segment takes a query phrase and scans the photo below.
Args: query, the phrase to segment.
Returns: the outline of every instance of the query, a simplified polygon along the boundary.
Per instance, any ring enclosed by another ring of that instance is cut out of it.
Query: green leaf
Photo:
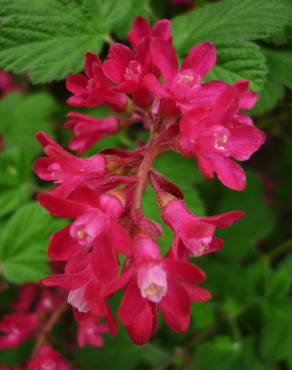
[[[292,49],[279,49],[264,48],[263,50],[266,57],[270,72],[274,78],[278,80],[285,86],[290,89],[292,89],[292,76],[291,72],[292,68]]]
[[[223,80],[231,84],[241,79],[247,79],[251,81],[251,88],[257,91],[261,91],[263,84],[264,84],[267,72],[267,68],[265,62],[265,58],[259,46],[251,42],[243,42],[239,43],[218,44],[218,62],[214,69],[210,71],[207,77],[207,80]]]
[[[33,159],[30,152],[22,148],[12,147],[0,154],[0,217],[8,214],[16,209],[29,198],[31,191],[31,185],[33,181],[31,170]]]
[[[203,329],[207,328],[211,326],[215,323],[215,318],[214,311],[213,302],[207,302],[203,303],[199,302],[193,302],[192,305],[191,318],[192,316],[192,326],[196,329]]]
[[[173,21],[173,30],[175,46],[179,51],[185,53],[196,43],[203,41],[211,41],[215,43],[235,42],[239,42],[266,38],[267,36],[280,30],[292,21],[292,8],[290,0],[225,0],[225,1],[204,6],[199,9],[177,17]]]
[[[136,15],[142,14],[146,0],[139,1],[135,0],[48,0],[1,0],[0,13],[2,26],[0,30],[0,66],[16,73],[28,72],[32,82],[39,83],[62,79],[70,73],[74,73],[82,69],[84,55],[87,51],[100,52],[103,44],[111,31],[124,32],[125,28],[129,28],[132,18]]]
[[[214,338],[214,341],[205,343],[201,345],[198,349],[195,354],[195,359],[199,369],[202,370],[209,370],[213,369],[224,370],[228,370],[235,369],[238,361],[238,358],[241,352],[241,346],[239,343],[233,342],[231,338],[226,336],[218,336]]]
[[[63,223],[54,219],[36,203],[29,203],[19,209],[6,224],[1,231],[0,246],[0,264],[5,278],[9,281],[18,284],[30,281],[37,281],[49,273],[47,258],[47,253],[48,237],[53,231],[57,231]]]
[[[289,291],[291,287],[291,272],[284,268],[278,269],[278,270],[268,276],[266,282],[266,295],[268,298],[277,299],[281,299],[285,297]]]
[[[269,303],[269,314],[265,314],[263,327],[261,335],[260,347],[261,353],[264,357],[266,359],[272,362],[283,360],[287,360],[292,366],[292,356],[291,352],[292,340],[292,301],[291,299],[280,305],[279,302]]]
[[[243,267],[235,263],[229,264],[226,269],[227,261],[222,261],[221,256],[224,251],[220,251],[220,253],[216,255],[207,255],[194,260],[207,274],[207,279],[204,285],[212,294],[217,303],[220,296],[224,302],[222,306],[222,310],[228,313],[229,316],[233,317],[235,312],[238,314],[248,305],[255,303],[263,294],[261,287],[266,283],[268,266],[261,261],[248,266]]]
[[[263,198],[263,188],[261,183],[257,177],[253,172],[249,171],[247,173],[247,188],[242,192],[235,192],[226,188],[223,189],[223,194],[218,206],[217,212],[219,213],[234,210],[242,210],[246,212],[246,216],[241,220],[231,227],[219,231],[218,235],[222,237],[225,241],[225,245],[220,255],[230,259],[238,259],[249,256],[255,249],[255,243],[259,240],[267,237],[272,230],[274,225],[274,218],[272,212],[266,204]]]
[[[44,93],[39,93],[31,95],[24,95],[20,93],[12,93],[4,99],[0,101],[0,115],[1,119],[0,124],[0,132],[3,133],[5,145],[10,148],[13,146],[21,147],[33,155],[39,152],[41,148],[35,137],[35,133],[38,131],[43,130],[50,134],[52,131],[49,121],[49,117],[56,112],[58,107],[52,97]]]
[[[264,84],[262,89],[259,95],[259,99],[254,108],[250,112],[251,115],[260,115],[266,113],[272,109],[278,104],[279,100],[283,97],[285,90],[282,83],[270,72],[269,72],[266,78],[265,84]]]
[[[141,364],[145,364],[152,365],[151,368],[155,368],[167,359],[168,354],[157,345],[149,343],[143,346],[136,346],[132,343],[127,334],[125,328],[121,327],[117,336],[115,337],[105,337],[105,343],[103,347],[97,350],[93,348],[87,347],[83,349],[79,349],[76,354],[76,357],[81,366],[90,369],[100,369],[123,370],[125,369],[125,363],[127,370],[132,370],[140,368]],[[114,361],[114,359],[118,359],[118,361]]]

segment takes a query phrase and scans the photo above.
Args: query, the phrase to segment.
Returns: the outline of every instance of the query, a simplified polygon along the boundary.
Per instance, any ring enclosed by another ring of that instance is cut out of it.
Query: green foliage
[[[269,66],[270,72],[274,78],[278,80],[285,86],[290,89],[292,89],[292,76],[291,72],[292,68],[292,49],[278,49],[264,48],[263,50],[267,60]]]
[[[292,10],[290,0],[280,0],[276,1],[272,0],[225,0],[225,1],[213,4],[208,4],[199,9],[174,18],[173,23],[173,29],[175,46],[182,52],[186,53],[188,49],[196,43],[203,41],[211,41],[217,44],[228,42],[241,42],[250,40],[263,39],[269,35],[278,31],[291,22],[292,18]]]
[[[223,189],[222,196],[218,205],[217,212],[219,213],[239,209],[246,212],[246,216],[241,220],[230,228],[222,230],[218,234],[225,240],[226,240],[224,249],[221,251],[221,255],[229,259],[238,259],[249,256],[255,252],[255,243],[261,239],[267,237],[272,230],[274,225],[274,218],[271,211],[263,199],[263,189],[259,180],[255,174],[248,170],[247,183],[247,187],[245,191],[237,193],[226,188]]]
[[[292,319],[291,315],[292,309],[292,299],[281,302],[277,301],[269,302],[269,313],[264,316],[264,321],[261,336],[260,350],[263,357],[268,361],[274,363],[285,359],[292,367],[292,356],[291,352],[292,334]]]
[[[31,154],[26,150],[15,147],[6,151],[0,155],[0,217],[4,216],[17,209],[19,205],[28,200],[31,192],[32,180],[31,166],[32,162]]]
[[[257,91],[261,91],[262,88],[265,81],[267,70],[265,62],[265,58],[259,46],[252,42],[234,42],[226,44],[218,45],[218,65],[208,73],[207,80],[223,80],[230,84],[242,79],[247,79],[251,81],[251,88]]]
[[[167,359],[168,353],[161,349],[157,345],[147,344],[142,347],[133,345],[128,336],[125,329],[121,327],[117,336],[113,338],[107,336],[106,338],[104,347],[98,350],[89,347],[77,351],[76,357],[81,366],[90,369],[105,369],[124,370],[126,365],[127,370],[133,370],[139,368],[138,365],[145,364],[149,365],[153,368],[161,364]]]
[[[0,243],[0,264],[4,277],[9,281],[18,284],[31,281],[37,281],[49,273],[46,253],[49,235],[60,228],[61,224],[50,216],[36,203],[28,203],[19,209],[4,226],[1,232]]]
[[[28,72],[32,81],[38,83],[61,79],[66,77],[69,73],[73,73],[81,70],[85,53],[89,51],[100,52],[104,43],[108,38],[109,33],[113,31],[122,32],[129,28],[130,23],[135,15],[143,14],[146,1],[126,0],[121,1],[116,0],[6,0],[0,0],[0,18],[3,25],[0,30],[0,66],[16,73]]]
[[[268,70],[268,74],[260,96],[260,98],[253,111],[253,114],[262,114],[269,111],[276,106],[279,101],[284,95],[285,87],[292,90],[292,79],[291,75],[292,63],[292,50],[288,49],[262,48],[264,54],[266,59]]]
[[[24,148],[28,153],[33,154],[40,152],[40,146],[35,137],[36,132],[43,130],[50,134],[52,131],[49,121],[50,117],[57,111],[58,106],[52,97],[45,93],[38,93],[29,95],[25,95],[20,93],[12,93],[4,99],[0,101],[0,131],[4,136],[5,145],[10,148],[15,146]]]

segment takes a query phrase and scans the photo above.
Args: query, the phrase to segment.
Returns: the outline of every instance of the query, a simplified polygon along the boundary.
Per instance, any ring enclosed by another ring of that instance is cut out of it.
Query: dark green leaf
[[[257,177],[253,172],[249,171],[247,173],[247,188],[242,192],[235,192],[226,188],[223,189],[223,195],[220,201],[217,211],[219,213],[234,210],[242,210],[246,212],[246,216],[232,227],[222,230],[218,233],[225,241],[225,246],[219,254],[230,259],[239,259],[242,257],[250,255],[254,251],[256,246],[256,242],[268,236],[272,230],[274,225],[274,218],[272,212],[266,204],[263,198],[263,188],[261,183]]]

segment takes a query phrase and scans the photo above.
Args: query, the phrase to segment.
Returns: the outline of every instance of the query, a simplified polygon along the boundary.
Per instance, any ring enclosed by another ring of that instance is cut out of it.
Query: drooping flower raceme
[[[77,156],[66,151],[44,133],[39,133],[37,137],[46,155],[35,162],[34,170],[40,178],[56,185],[46,194],[38,194],[38,201],[54,216],[71,220],[63,229],[55,231],[50,240],[48,254],[51,261],[62,261],[64,270],[42,279],[43,286],[56,286],[64,289],[78,324],[78,341],[81,347],[88,343],[97,347],[102,345],[102,334],[108,332],[113,335],[117,332],[117,324],[107,301],[119,290],[123,288],[123,296],[118,311],[118,317],[135,343],[144,344],[154,335],[157,325],[157,316],[160,312],[166,324],[175,332],[185,332],[189,326],[192,301],[204,302],[212,296],[201,284],[205,279],[205,273],[190,261],[190,257],[197,257],[222,249],[224,242],[215,235],[216,229],[228,227],[242,218],[243,212],[233,211],[211,217],[200,217],[190,212],[183,200],[183,193],[177,186],[153,168],[154,159],[171,150],[196,159],[202,174],[211,179],[215,174],[224,185],[236,190],[243,190],[245,186],[244,170],[235,162],[247,160],[264,142],[264,134],[255,127],[245,111],[253,107],[258,97],[250,90],[248,81],[239,81],[232,85],[219,81],[204,82],[204,78],[216,63],[216,50],[213,44],[206,42],[193,46],[180,66],[173,46],[169,20],[160,20],[152,28],[144,18],[137,17],[128,35],[131,47],[118,43],[112,44],[105,62],[91,52],[85,55],[84,73],[68,76],[67,87],[72,94],[68,101],[71,106],[92,107],[105,104],[114,111],[108,118],[99,119],[75,112],[69,112],[66,127],[74,133],[68,148],[77,152]],[[108,148],[90,157],[78,157],[94,147],[98,140],[140,122],[150,133],[148,143],[139,143],[135,150]],[[141,204],[146,186],[153,186],[163,220],[172,231],[174,237],[167,253],[162,255],[156,238],[162,235],[162,227],[144,215]],[[38,354],[38,359],[47,358],[62,362],[46,347]]]

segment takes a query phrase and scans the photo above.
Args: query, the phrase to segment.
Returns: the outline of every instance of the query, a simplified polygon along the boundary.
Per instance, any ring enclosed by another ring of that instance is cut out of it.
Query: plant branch
[[[35,345],[32,352],[32,357],[35,357],[40,347],[45,343],[47,335],[52,329],[62,315],[66,310],[68,306],[67,302],[65,300],[59,307],[56,311],[54,311],[50,318],[47,322],[37,338]]]
[[[134,194],[133,202],[133,206],[132,210],[135,211],[135,210],[141,208],[142,198],[148,178],[148,175],[154,161],[158,153],[158,150],[155,139],[155,135],[153,135],[150,139],[148,145],[146,153],[144,158],[138,170],[137,175],[137,185]]]
[[[263,258],[267,259],[270,263],[273,262],[274,259],[281,255],[285,253],[290,249],[292,248],[292,237],[281,244],[274,248],[263,256],[265,257]]]

